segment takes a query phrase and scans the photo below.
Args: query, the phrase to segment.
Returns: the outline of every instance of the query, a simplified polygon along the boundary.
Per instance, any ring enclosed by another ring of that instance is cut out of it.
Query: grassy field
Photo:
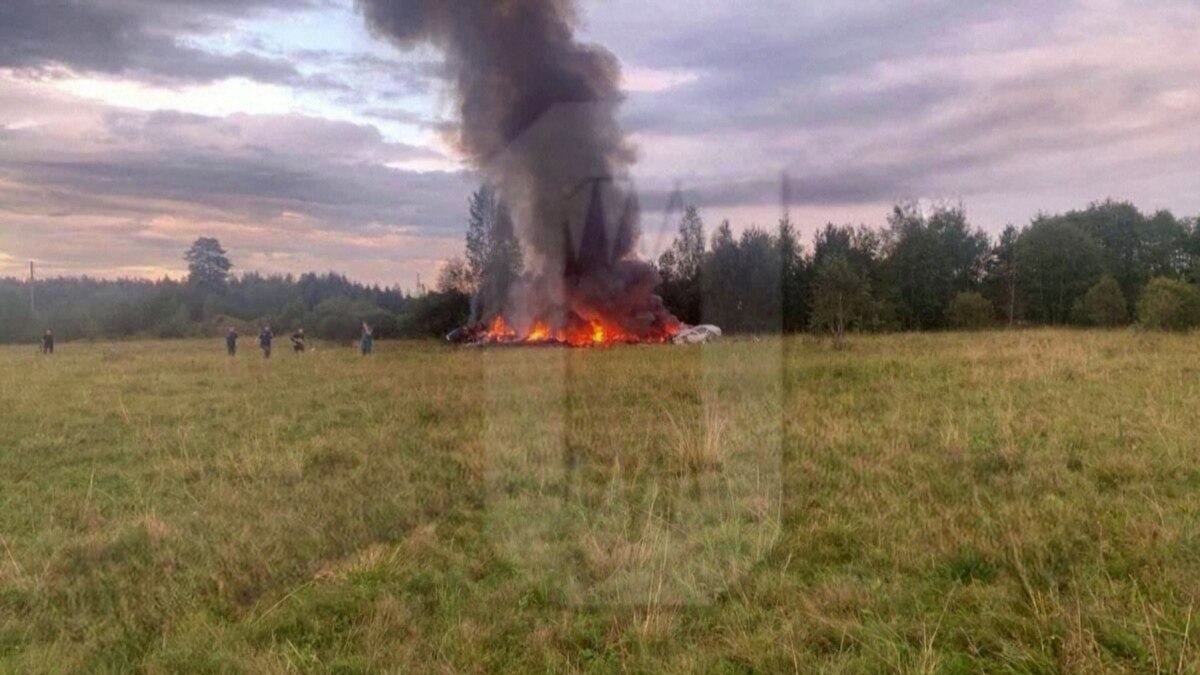
[[[305,355],[224,357],[220,342],[66,344],[49,360],[26,348],[0,348],[0,673],[586,672],[841,673],[1200,673],[1200,394],[1200,338],[1134,332],[1034,332],[857,338],[843,353],[811,340],[730,341],[706,348],[451,350],[435,344],[383,344],[372,359],[333,346]]]

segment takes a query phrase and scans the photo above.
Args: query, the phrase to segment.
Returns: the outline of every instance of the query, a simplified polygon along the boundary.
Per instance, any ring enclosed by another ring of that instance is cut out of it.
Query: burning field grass
[[[1194,601],[1200,594],[1200,465],[1194,411],[1200,408],[1200,346],[1187,337],[1041,331],[1025,333],[860,338],[844,353],[805,339],[723,342],[701,348],[626,347],[574,350],[458,350],[436,345],[384,344],[372,360],[333,347],[295,358],[230,360],[202,342],[63,346],[52,360],[8,347],[0,355],[0,672],[1063,672],[1198,672]]]

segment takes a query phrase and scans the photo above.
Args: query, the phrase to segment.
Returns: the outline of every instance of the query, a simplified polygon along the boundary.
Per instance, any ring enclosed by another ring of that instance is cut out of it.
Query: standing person
[[[304,331],[301,327],[290,338],[295,353],[299,354],[305,352],[305,338]]]
[[[267,324],[260,333],[259,338],[259,344],[264,354],[264,358],[270,359],[271,354],[273,335],[271,327]]]
[[[53,355],[55,343],[54,336],[52,330],[47,329],[41,338],[42,352],[45,355]]]
[[[229,327],[225,340],[227,348],[228,355],[232,357],[236,356],[237,346],[237,342],[239,338],[239,335],[237,331],[234,327]]]
[[[361,348],[361,352],[364,357],[373,353],[373,330],[369,324],[365,322],[362,325]]]

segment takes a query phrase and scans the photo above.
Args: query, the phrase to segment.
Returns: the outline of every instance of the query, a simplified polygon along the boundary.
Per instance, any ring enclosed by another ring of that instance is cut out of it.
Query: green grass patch
[[[225,358],[219,342],[64,344],[50,360],[24,348],[0,348],[0,673],[706,672],[711,673],[1200,673],[1195,607],[1200,591],[1200,378],[1180,364],[1200,364],[1200,341],[1186,335],[1046,331],[865,337],[839,353],[812,339],[731,340],[701,349],[656,347],[597,350],[455,350],[431,343],[382,344],[372,359],[325,345],[303,356]]]

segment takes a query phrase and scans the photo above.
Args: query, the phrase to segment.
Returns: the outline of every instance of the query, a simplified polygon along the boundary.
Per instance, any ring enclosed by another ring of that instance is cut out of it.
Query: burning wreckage
[[[679,321],[665,306],[661,297],[653,293],[661,280],[654,267],[630,254],[635,239],[639,208],[631,190],[610,179],[588,180],[589,188],[575,191],[588,196],[582,208],[581,227],[566,224],[562,231],[564,246],[558,265],[520,279],[500,298],[489,298],[486,288],[474,298],[471,324],[447,335],[447,342],[469,346],[537,346],[600,347],[621,344],[702,344],[721,338],[721,330],[714,326],[691,327]],[[569,213],[581,213],[580,209],[567,208]]]
[[[528,331],[517,331],[500,315],[489,323],[478,323],[457,329],[446,336],[447,342],[468,347],[503,346],[555,346],[581,348],[590,347],[603,347],[621,344],[665,344],[688,345],[707,344],[719,340],[723,334],[719,327],[711,325],[690,326],[678,323],[647,335],[628,332],[611,326],[602,320],[587,321],[574,317],[570,328],[553,329],[543,321],[536,321]]]
[[[687,326],[680,323],[678,331],[668,336],[645,338],[619,332],[614,333],[598,322],[572,330],[553,331],[546,324],[539,322],[524,336],[509,326],[502,317],[498,317],[490,324],[478,324],[457,329],[446,336],[449,343],[472,347],[499,346],[556,346],[582,348],[611,346],[617,344],[665,344],[688,345],[707,344],[719,340],[723,334],[720,328],[712,325]]]
[[[574,34],[579,11],[574,0],[358,0],[372,30],[406,50],[430,45],[442,54],[455,99],[458,122],[450,140],[502,197],[515,221],[515,233],[532,272],[502,290],[483,288],[473,304],[470,325],[449,335],[452,342],[467,344],[552,344],[572,346],[709,341],[721,333],[714,328],[690,329],[673,316],[654,292],[661,280],[655,268],[635,254],[640,234],[638,205],[627,179],[637,154],[618,122],[616,112],[622,98],[620,63],[612,53],[597,45],[581,43]]]
[[[559,257],[542,258],[540,270],[514,281],[502,294],[485,287],[473,298],[470,323],[446,336],[449,343],[471,346],[507,345],[598,347],[625,344],[700,344],[720,339],[722,330],[714,326],[689,326],[676,319],[655,291],[662,281],[657,269],[632,253],[638,236],[639,209],[631,188],[614,179],[587,179],[585,187],[575,190],[575,195],[587,195],[582,204],[567,204],[568,222],[558,230],[562,242]]]

